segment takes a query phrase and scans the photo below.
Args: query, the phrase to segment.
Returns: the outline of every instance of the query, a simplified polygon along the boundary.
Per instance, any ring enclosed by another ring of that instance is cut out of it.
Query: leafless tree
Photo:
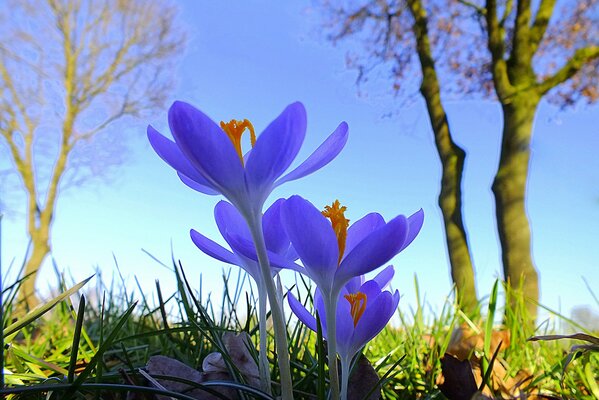
[[[526,303],[529,313],[534,318],[539,293],[537,272],[532,258],[530,228],[525,206],[525,198],[533,123],[540,100],[545,99],[564,108],[582,102],[592,103],[599,99],[599,17],[598,0],[363,0],[338,2],[324,1],[329,11],[328,25],[335,41],[352,39],[362,45],[349,53],[349,66],[358,69],[358,81],[363,83],[373,76],[387,75],[390,80],[390,89],[397,94],[410,96],[415,89],[419,89],[426,102],[438,152],[442,161],[443,175],[439,202],[443,213],[453,278],[462,297],[471,300],[475,298],[470,259],[469,253],[461,216],[461,195],[460,186],[463,163],[456,163],[464,153],[452,141],[441,95],[465,98],[494,98],[501,104],[503,116],[502,143],[500,160],[492,189],[495,196],[497,226],[501,245],[504,279],[532,301]]]
[[[125,135],[115,129],[115,123],[127,117],[138,117],[163,105],[173,82],[170,75],[172,62],[182,49],[185,37],[176,24],[176,9],[166,2],[157,0],[20,0],[4,6],[0,13],[0,143],[4,142],[5,151],[26,197],[26,227],[31,240],[31,250],[27,258],[24,275],[29,277],[22,284],[19,298],[30,308],[39,302],[35,293],[35,280],[38,270],[51,250],[51,228],[60,191],[70,185],[74,186],[88,181],[124,159],[121,144],[126,142]]]

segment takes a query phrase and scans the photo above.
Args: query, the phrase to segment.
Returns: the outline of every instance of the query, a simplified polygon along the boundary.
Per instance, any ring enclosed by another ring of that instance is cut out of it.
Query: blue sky
[[[305,159],[343,119],[350,125],[350,141],[340,156],[326,168],[300,181],[287,184],[276,191],[270,200],[298,193],[320,207],[337,199],[348,207],[348,216],[352,221],[373,210],[388,218],[424,209],[426,216],[422,232],[412,245],[392,261],[397,269],[393,284],[404,296],[399,305],[406,310],[414,306],[414,274],[432,307],[438,309],[450,290],[450,279],[437,196],[439,191],[440,169],[424,105],[418,100],[411,107],[399,108],[399,101],[380,90],[362,98],[356,95],[355,73],[344,68],[344,49],[332,47],[319,31],[318,15],[306,12],[307,6],[301,2],[267,2],[250,0],[227,7],[218,2],[182,1],[180,17],[189,33],[188,47],[175,73],[178,84],[170,99],[190,102],[218,121],[249,118],[259,133],[289,103],[302,100],[308,112],[308,135],[297,161]],[[127,162],[114,174],[109,184],[96,182],[62,193],[53,230],[54,259],[77,279],[87,276],[98,266],[107,279],[115,272],[113,253],[125,277],[137,276],[146,292],[154,292],[154,279],[159,279],[164,291],[174,290],[174,276],[142,252],[142,248],[169,264],[172,248],[193,282],[199,284],[200,273],[205,284],[220,294],[222,265],[199,252],[188,237],[190,227],[221,241],[211,215],[218,198],[195,193],[183,185],[172,170],[154,154],[144,136],[148,122],[167,135],[167,106],[147,120],[129,121],[123,128],[133,149]],[[595,304],[583,281],[583,276],[594,290],[599,288],[599,206],[598,107],[561,112],[542,103],[535,123],[527,206],[532,225],[534,256],[541,275],[542,304],[567,312],[577,304]],[[491,185],[499,155],[501,116],[498,104],[491,102],[451,100],[446,104],[456,141],[468,151],[464,189],[464,214],[474,259],[480,296],[488,293],[501,270]],[[23,258],[26,245],[23,215],[14,209],[3,222],[2,266]],[[43,289],[54,282],[52,268],[46,263],[39,287]],[[397,114],[390,118],[382,117],[391,111]]]

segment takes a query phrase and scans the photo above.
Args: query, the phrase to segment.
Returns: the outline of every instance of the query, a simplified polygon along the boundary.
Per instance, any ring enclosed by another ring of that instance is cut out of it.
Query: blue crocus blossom
[[[215,206],[214,215],[219,231],[232,250],[229,250],[198,232],[192,229],[190,233],[193,242],[204,253],[220,261],[241,267],[255,280],[258,290],[258,305],[260,340],[260,352],[259,365],[263,389],[270,390],[270,382],[269,365],[267,357],[266,306],[267,297],[266,288],[266,283],[261,272],[261,268],[258,262],[255,247],[250,245],[252,257],[248,257],[239,251],[236,242],[251,243],[252,237],[246,221],[235,207],[226,201],[221,201]],[[284,199],[278,199],[265,212],[261,219],[264,241],[269,260],[274,259],[278,265],[291,269],[302,270],[299,266],[293,262],[297,257],[284,230],[280,221],[280,209]],[[281,269],[270,263],[270,277],[276,275]]]
[[[322,212],[305,199],[296,195],[286,200],[281,209],[282,221],[288,236],[305,269],[305,273],[317,285],[325,312],[324,322],[331,333],[331,338],[328,342],[329,364],[329,374],[333,397],[338,393],[337,354],[335,333],[337,321],[334,314],[338,308],[340,294],[345,290],[344,286],[349,282],[353,285],[358,284],[354,278],[379,268],[404,249],[415,239],[423,224],[424,214],[421,209],[409,217],[400,215],[386,222],[379,213],[370,213],[350,226],[344,215],[345,209],[336,201]]]
[[[237,247],[239,242],[251,243],[252,239],[247,223],[237,209],[227,201],[219,201],[215,207],[214,214],[217,226],[222,236],[232,249],[229,250],[193,229],[190,232],[191,238],[195,245],[204,253],[220,261],[241,267],[260,285],[262,281],[255,248],[251,246],[247,247],[253,251],[253,257],[249,257],[240,252]],[[266,247],[269,257],[276,260],[276,263],[271,263],[271,276],[276,275],[282,267],[302,271],[300,267],[292,261],[298,259],[280,222],[280,208],[285,199],[278,199],[265,212],[262,218],[262,223]]]
[[[271,263],[279,262],[277,253],[271,252],[266,247],[262,221],[262,208],[272,190],[283,183],[301,178],[318,170],[335,158],[346,144],[348,135],[348,126],[344,121],[308,158],[292,171],[285,174],[297,155],[304,140],[307,124],[305,107],[299,102],[291,104],[256,138],[252,124],[247,120],[216,123],[203,113],[189,104],[178,101],[169,108],[168,121],[174,141],[167,138],[150,126],[147,131],[150,143],[159,156],[176,170],[181,180],[192,189],[211,195],[222,194],[239,212],[247,224],[255,250],[254,254],[258,262],[254,277],[260,276],[256,283],[266,291],[271,308],[276,344],[279,353],[278,362],[280,370],[282,398],[293,398],[285,321],[272,277]],[[247,129],[250,133],[251,151],[242,151],[242,135]],[[216,246],[205,246],[226,259],[232,260]],[[193,236],[197,244],[209,244],[196,232]],[[261,377],[265,374],[266,354],[262,352]],[[244,241],[244,235],[237,232],[229,236]],[[250,270],[254,269],[244,260],[243,264]]]
[[[397,290],[392,293],[384,289],[392,278],[394,272],[393,267],[389,266],[373,279],[364,282],[362,277],[358,278],[363,282],[356,287],[357,280],[347,283],[340,292],[335,312],[337,353],[341,361],[343,381],[341,391],[341,399],[345,398],[347,394],[347,386],[349,367],[354,356],[385,327],[397,309],[400,296]],[[317,331],[317,320],[289,291],[288,296],[288,302],[293,313],[311,330]],[[327,308],[320,289],[316,289],[314,300],[314,307],[320,318],[323,336],[329,342],[329,333],[327,329]]]
[[[291,104],[256,138],[253,134],[253,126],[246,120],[217,124],[199,110],[184,102],[177,101],[169,108],[168,119],[174,142],[161,134],[150,125],[147,130],[149,140],[156,153],[176,171],[183,182],[195,190],[209,195],[222,194],[241,211],[245,218],[262,211],[262,207],[266,199],[273,189],[285,182],[298,179],[317,171],[336,157],[347,142],[348,126],[344,121],[337,128],[307,159],[291,172],[284,174],[296,157],[304,140],[306,129],[306,112],[304,106],[298,102]],[[241,148],[241,137],[246,128],[251,131],[253,148],[244,154]]]
[[[389,266],[383,272],[373,279],[364,282],[359,286],[355,288],[351,285],[345,285],[340,292],[336,314],[337,326],[337,348],[341,359],[346,358],[350,359],[385,327],[396,310],[399,300],[399,294],[397,290],[392,293],[384,289],[393,275],[393,267]],[[291,309],[298,318],[302,322],[310,329],[316,332],[317,327],[315,318],[290,291],[287,299]],[[324,339],[328,339],[326,320],[326,312],[321,291],[317,288],[315,293],[314,302],[315,311],[320,315]],[[382,279],[381,274],[390,274],[387,279]]]
[[[281,218],[287,234],[305,269],[305,272],[325,295],[338,291],[351,279],[377,269],[407,247],[419,233],[423,223],[424,213],[420,210],[409,217],[400,215],[386,222],[379,213],[370,213],[348,227],[342,211],[334,205],[328,219],[312,203],[296,195],[286,200],[281,209]]]

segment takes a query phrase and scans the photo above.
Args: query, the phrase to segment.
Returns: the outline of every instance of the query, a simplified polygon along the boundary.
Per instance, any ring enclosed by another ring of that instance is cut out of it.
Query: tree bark
[[[451,269],[451,276],[456,288],[458,303],[461,309],[470,314],[476,313],[478,306],[478,302],[475,283],[475,276],[462,215],[462,179],[466,152],[453,141],[446,113],[441,100],[440,86],[429,42],[426,12],[420,0],[408,0],[408,4],[415,21],[413,28],[416,39],[417,51],[423,75],[420,91],[425,100],[434,135],[435,143],[441,162],[442,170],[441,190],[438,199],[438,203],[442,211],[447,248]]]
[[[458,303],[463,310],[471,314],[478,311],[478,301],[475,282],[475,276],[467,239],[467,234],[463,223],[462,212],[461,190],[465,153],[462,149],[453,142],[449,136],[445,137],[446,127],[434,133],[436,143],[443,141],[447,142],[447,146],[436,145],[442,164],[442,175],[441,190],[438,200],[443,216],[446,241],[451,268],[451,274],[458,296]],[[433,118],[431,115],[431,123]]]
[[[535,93],[527,92],[519,92],[508,102],[502,102],[504,121],[500,160],[497,172],[492,187],[495,198],[497,225],[501,248],[504,278],[511,290],[513,295],[510,299],[512,309],[516,310],[520,302],[524,301],[528,314],[529,320],[535,321],[537,313],[537,302],[539,298],[538,275],[532,258],[531,234],[529,222],[526,211],[525,199],[530,157],[530,145],[534,118],[540,98]]]
[[[31,253],[24,267],[24,275],[25,279],[22,282],[18,294],[18,311],[29,311],[39,304],[39,298],[38,298],[35,290],[35,286],[37,279],[38,271],[46,257],[50,252],[49,236],[39,231],[32,234],[30,232],[31,240]]]

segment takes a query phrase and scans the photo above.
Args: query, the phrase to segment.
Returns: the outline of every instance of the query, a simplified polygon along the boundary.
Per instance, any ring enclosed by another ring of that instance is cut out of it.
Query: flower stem
[[[272,387],[270,375],[270,366],[268,358],[267,338],[266,321],[266,294],[264,286],[262,283],[258,283],[259,323],[259,369],[261,385],[261,389],[268,394],[272,394]]]
[[[337,362],[336,339],[336,310],[338,293],[331,293],[331,297],[323,296],[325,304],[327,335],[328,362],[329,368],[330,387],[331,395],[331,400],[339,400],[340,396],[339,391],[339,378]]]
[[[341,400],[347,400],[348,391],[349,373],[351,363],[351,359],[348,360],[346,357],[342,357],[341,360]]]
[[[293,390],[291,377],[286,325],[280,307],[278,303],[274,280],[272,279],[270,266],[263,234],[261,216],[256,217],[247,218],[248,226],[251,233],[259,263],[262,279],[267,293],[270,306],[273,323],[276,349],[281,381],[281,400],[293,400]]]

